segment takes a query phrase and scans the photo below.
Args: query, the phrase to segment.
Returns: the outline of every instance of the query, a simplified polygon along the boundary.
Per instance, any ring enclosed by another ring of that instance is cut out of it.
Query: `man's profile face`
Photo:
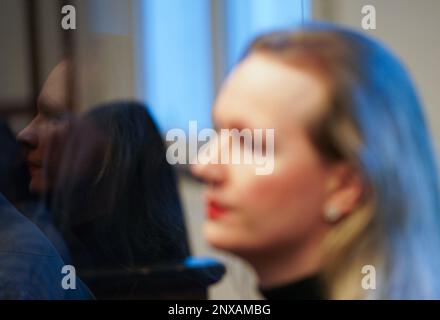
[[[41,194],[50,190],[53,184],[52,173],[54,170],[54,156],[50,150],[51,142],[58,137],[67,127],[67,116],[69,109],[67,105],[67,71],[69,62],[63,59],[52,71],[46,81],[41,91],[37,101],[37,114],[30,124],[18,134],[17,138],[24,146],[26,150],[26,161],[30,172],[31,180],[29,188],[33,192]]]

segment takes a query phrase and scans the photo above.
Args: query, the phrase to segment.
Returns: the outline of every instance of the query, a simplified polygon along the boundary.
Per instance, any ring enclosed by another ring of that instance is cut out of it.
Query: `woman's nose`
[[[220,151],[218,146],[213,140],[209,145],[205,145],[199,152],[197,157],[197,161],[191,167],[191,171],[193,175],[200,179],[204,182],[208,184],[213,184],[217,185],[221,183],[225,180],[226,176],[226,164],[222,164],[220,160]]]
[[[191,166],[191,170],[192,174],[201,180],[205,183],[213,185],[218,185],[223,183],[226,177],[225,172],[225,165],[219,164],[206,164],[198,163]]]

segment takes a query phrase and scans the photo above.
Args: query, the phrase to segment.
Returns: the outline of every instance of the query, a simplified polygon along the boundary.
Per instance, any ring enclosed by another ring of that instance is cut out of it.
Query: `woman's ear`
[[[331,223],[337,222],[348,215],[359,206],[362,200],[365,189],[364,185],[364,181],[359,170],[353,166],[348,164],[339,164],[331,168],[326,183],[326,189],[327,195],[323,210],[324,218],[326,222]]]

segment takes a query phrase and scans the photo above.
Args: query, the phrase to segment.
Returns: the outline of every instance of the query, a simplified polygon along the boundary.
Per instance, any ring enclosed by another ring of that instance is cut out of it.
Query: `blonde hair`
[[[427,298],[440,297],[440,283],[435,274],[436,268],[440,267],[440,249],[439,190],[435,162],[430,140],[419,101],[409,77],[397,59],[380,44],[358,33],[331,25],[311,25],[297,32],[279,32],[261,36],[252,43],[247,53],[262,53],[289,66],[304,68],[322,78],[331,90],[328,112],[315,123],[310,125],[310,137],[325,158],[331,161],[343,161],[357,168],[363,175],[367,192],[358,208],[333,228],[325,242],[326,261],[323,279],[328,298],[345,299],[378,298]],[[369,291],[362,289],[361,282],[363,275],[361,271],[364,265],[374,265],[377,273],[377,289]]]

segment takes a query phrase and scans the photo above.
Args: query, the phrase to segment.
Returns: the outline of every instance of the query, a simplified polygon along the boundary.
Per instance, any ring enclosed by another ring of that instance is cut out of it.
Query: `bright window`
[[[220,55],[224,63],[222,77],[237,62],[246,46],[257,34],[272,30],[292,27],[309,18],[310,14],[309,0],[225,0],[219,3],[223,9],[217,11],[210,7],[216,0],[143,0],[141,7],[142,23],[141,27],[142,43],[142,52],[139,56],[142,60],[142,95],[150,106],[162,130],[177,128],[187,129],[189,120],[197,120],[199,128],[211,126],[210,113],[215,91],[214,72],[213,41],[217,41],[218,34],[213,31],[213,20],[222,22],[222,46],[216,46],[216,56]]]

